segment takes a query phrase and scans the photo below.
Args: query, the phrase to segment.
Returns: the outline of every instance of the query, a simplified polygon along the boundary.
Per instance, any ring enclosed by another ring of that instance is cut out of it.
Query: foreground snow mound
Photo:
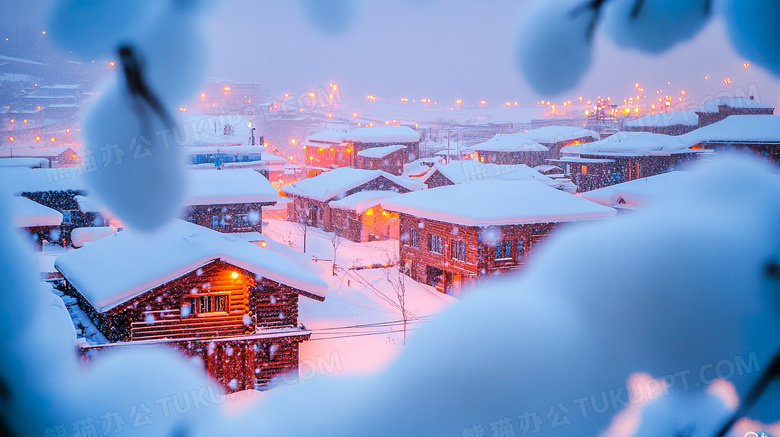
[[[655,407],[689,420],[669,421],[682,427],[705,417],[702,411],[727,412],[703,397],[718,378],[732,382],[741,396],[758,377],[777,348],[778,308],[771,300],[779,291],[777,281],[766,275],[767,264],[776,261],[780,214],[780,186],[764,165],[729,155],[700,168],[666,198],[634,215],[573,227],[548,242],[526,274],[500,279],[480,288],[417,331],[398,360],[384,372],[369,378],[322,379],[272,392],[264,405],[232,424],[236,433],[261,427],[271,435],[329,436],[401,436],[506,435],[510,426],[516,435],[531,432],[541,436],[595,435],[609,427],[612,416],[633,402],[625,383],[635,372],[646,372],[658,381],[642,387],[645,400],[683,394],[697,400],[689,409],[668,408],[668,401]],[[319,406],[307,411],[307,421],[295,420],[302,404]]]

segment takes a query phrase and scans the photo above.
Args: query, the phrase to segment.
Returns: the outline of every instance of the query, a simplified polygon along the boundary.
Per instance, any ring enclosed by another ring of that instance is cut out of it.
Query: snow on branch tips
[[[780,28],[776,25],[780,20],[780,3],[773,0],[744,1],[740,0],[724,0],[716,7],[712,0],[539,0],[524,17],[520,29],[521,35],[518,46],[518,59],[522,73],[537,91],[546,95],[555,95],[575,87],[589,67],[593,40],[597,28],[601,26],[607,36],[619,46],[656,54],[668,51],[676,45],[692,38],[703,29],[715,12],[721,13],[727,25],[728,33],[736,50],[744,57],[767,69],[775,75],[780,77]]]
[[[175,139],[177,120],[169,114],[199,89],[208,62],[203,47],[208,45],[199,25],[206,0],[170,0],[159,2],[144,2],[148,7],[125,8],[122,1],[84,2],[61,0],[52,10],[50,19],[56,43],[85,59],[113,57],[121,67],[119,74],[105,85],[102,94],[88,111],[84,121],[85,143],[85,157],[92,157],[96,164],[85,175],[95,194],[116,216],[131,227],[149,231],[159,228],[178,214],[185,193],[184,158]]]

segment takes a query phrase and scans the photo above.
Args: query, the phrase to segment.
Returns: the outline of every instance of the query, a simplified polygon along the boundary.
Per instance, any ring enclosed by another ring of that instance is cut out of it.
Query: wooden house
[[[406,146],[406,157],[404,162],[408,163],[420,158],[420,145],[421,135],[415,130],[406,126],[379,126],[375,127],[360,128],[345,134],[345,141],[351,144],[356,153],[370,148],[397,145],[401,145]],[[356,166],[356,161],[353,161],[352,166]]]
[[[76,197],[87,193],[86,181],[81,172],[73,168],[55,168],[35,169],[12,167],[14,168],[0,168],[0,185],[6,188],[11,194],[25,197],[39,204],[57,211],[63,216],[59,227],[59,238],[53,242],[51,237],[49,242],[70,245],[70,233],[77,227],[93,226],[95,218],[93,214],[80,212]]]
[[[278,192],[262,174],[252,169],[226,169],[224,170],[201,170],[188,172],[189,183],[187,192],[186,205],[181,216],[184,220],[225,233],[250,232],[262,232],[262,207],[276,204],[280,197]]]
[[[522,164],[531,167],[544,163],[549,156],[549,152],[548,148],[526,137],[522,134],[498,134],[487,141],[461,149],[465,159],[474,159],[484,163],[489,163],[503,165],[518,165]]]
[[[168,345],[201,360],[206,371],[230,391],[263,388],[276,376],[297,371],[299,344],[309,338],[310,331],[298,324],[298,296],[323,301],[328,287],[321,279],[289,260],[267,249],[184,221],[177,221],[153,236],[131,231],[122,231],[60,256],[55,260],[55,267],[65,279],[64,292],[78,300],[80,307],[107,341],[103,343],[81,345],[83,353],[88,356],[101,350],[128,345]]]
[[[627,132],[645,132],[675,136],[685,134],[694,130],[699,127],[699,117],[694,109],[686,111],[661,112],[637,118],[624,123],[622,129]]]
[[[44,240],[60,240],[57,235],[50,235],[54,230],[59,228],[63,217],[60,212],[35,202],[25,197],[17,196],[12,196],[10,204],[14,226],[22,230],[29,236],[32,241],[40,251]]]
[[[780,116],[768,115],[733,115],[721,121],[698,129],[684,136],[684,141],[694,149],[702,149],[716,152],[723,151],[748,151],[773,163],[780,164]]]
[[[555,189],[536,181],[481,180],[471,183],[446,186],[396,196],[381,202],[383,209],[399,213],[400,257],[409,275],[416,281],[426,283],[448,294],[459,295],[463,286],[473,283],[483,276],[517,270],[523,266],[538,243],[563,223],[604,218],[614,215],[615,210]]]
[[[561,159],[550,161],[565,168],[565,173],[577,186],[580,192],[588,191],[633,180],[647,177],[678,169],[681,165],[699,157],[705,151],[700,148],[690,147],[683,137],[641,132],[622,132],[593,143],[563,147]]]
[[[350,167],[355,166],[355,158],[354,145],[346,140],[347,133],[342,131],[330,130],[325,130],[307,137],[306,141],[303,145],[304,154],[303,165],[311,167],[315,167],[329,169],[340,167]]]
[[[718,98],[707,102],[696,109],[700,128],[723,120],[734,115],[772,115],[774,111],[774,107],[760,104],[753,96],[747,97],[740,97]]]
[[[562,126],[547,126],[538,128],[531,129],[520,135],[542,145],[548,149],[547,158],[554,159],[560,157],[560,151],[563,147],[588,143],[600,140],[600,136],[597,132],[582,127]]]
[[[384,210],[379,204],[384,200],[398,195],[398,192],[381,190],[377,191],[371,190],[358,192],[345,197],[328,203],[331,228],[351,241],[362,242],[386,239],[398,239],[398,215]]]
[[[561,187],[563,183],[541,174],[537,171],[523,164],[513,165],[484,164],[476,160],[467,160],[455,161],[445,164],[437,164],[430,168],[428,172],[419,179],[426,184],[428,188],[459,184],[491,179],[498,180],[536,180],[547,185],[557,188]]]
[[[81,162],[79,157],[75,150],[69,146],[45,147],[16,147],[0,149],[0,158],[33,158],[47,161],[43,167],[49,168],[68,167],[73,167],[77,165]]]
[[[360,169],[377,170],[381,170],[391,174],[399,176],[403,174],[407,157],[406,146],[402,145],[393,145],[389,146],[374,147],[357,152],[357,163],[356,167]]]
[[[416,190],[423,189],[425,185],[407,178],[396,176],[380,170],[366,170],[342,167],[335,169],[317,176],[283,187],[283,191],[293,200],[288,216],[290,220],[319,228],[326,232],[335,232],[353,241],[364,241],[375,237],[380,238],[384,236],[375,234],[363,226],[369,223],[371,228],[382,229],[382,223],[376,224],[376,213],[382,214],[381,210],[375,207],[381,199],[395,193],[405,193]],[[364,192],[369,194],[350,198],[350,196]],[[373,206],[365,204],[372,201],[376,201]],[[340,199],[342,203],[336,203],[334,208],[332,204]],[[365,215],[375,216],[370,218]]]

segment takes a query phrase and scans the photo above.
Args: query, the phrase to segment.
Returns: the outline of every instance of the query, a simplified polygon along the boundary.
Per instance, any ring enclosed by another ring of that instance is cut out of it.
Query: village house
[[[533,180],[482,180],[471,183],[446,186],[391,197],[381,203],[382,208],[399,214],[400,238],[400,258],[407,272],[414,280],[434,286],[441,292],[458,296],[462,288],[485,276],[520,269],[527,261],[534,248],[561,224],[574,221],[606,218],[615,214],[615,210],[555,189]]]
[[[10,208],[13,215],[13,222],[15,227],[21,229],[29,236],[32,243],[41,251],[43,242],[52,239],[50,233],[59,227],[62,222],[62,213],[35,202],[25,197],[17,196],[10,197]]]
[[[0,149],[0,158],[33,158],[46,161],[45,165],[39,165],[35,167],[57,168],[58,167],[73,167],[77,165],[81,162],[78,155],[73,148],[69,146],[47,147],[32,147],[34,146],[24,147],[18,146],[14,147],[4,148]]]
[[[279,193],[262,174],[254,170],[248,169],[212,170],[192,170],[187,172],[186,190],[183,210],[179,217],[186,221],[224,233],[262,232],[262,207],[275,205],[280,199]],[[116,228],[124,226],[100,202],[88,195],[76,195],[75,199],[78,206],[78,212],[83,226],[112,226]]]
[[[389,146],[374,147],[357,152],[357,163],[356,167],[360,169],[381,170],[394,175],[402,175],[404,171],[404,167],[407,157],[407,147],[403,145],[393,145]]]
[[[564,166],[566,175],[577,185],[579,191],[583,192],[663,173],[677,169],[681,165],[699,157],[705,151],[700,148],[691,148],[681,136],[671,136],[642,132],[621,132],[599,141],[587,144],[567,146],[562,149],[562,158],[550,162]]]
[[[263,247],[186,222],[178,220],[154,236],[130,231],[122,231],[59,256],[54,267],[64,276],[64,292],[75,300],[106,341],[80,344],[81,352],[88,357],[105,350],[128,345],[145,346],[168,345],[199,359],[207,372],[230,392],[249,389],[265,389],[273,377],[297,372],[300,343],[309,339],[311,331],[298,323],[298,296],[323,301],[328,287],[321,279],[295,263]]]
[[[462,159],[474,159],[484,163],[490,163],[502,165],[517,165],[522,164],[532,167],[544,163],[550,153],[548,148],[524,136],[524,134],[497,134],[489,140],[461,149],[463,155]]]
[[[718,98],[705,103],[695,110],[698,117],[699,127],[703,127],[720,121],[734,115],[772,115],[775,108],[761,104],[752,96],[748,97],[738,97]]]
[[[368,148],[400,145],[406,146],[406,157],[404,162],[408,163],[420,158],[420,145],[421,135],[415,130],[406,126],[378,126],[361,128],[346,133],[345,141],[351,144],[356,154]],[[356,166],[356,161],[353,160],[351,166]]]
[[[646,132],[676,136],[685,134],[694,130],[699,127],[699,117],[696,111],[692,110],[686,111],[660,112],[631,120],[624,123],[622,130],[628,132]]]
[[[58,168],[36,169],[13,167],[9,168],[0,168],[0,184],[12,195],[25,197],[39,204],[61,213],[62,219],[57,233],[48,233],[50,242],[65,245],[69,245],[71,241],[70,234],[74,228],[94,225],[95,215],[88,213],[82,213],[76,200],[77,196],[87,194],[86,180],[78,170],[73,168]]]
[[[365,170],[344,167],[335,169],[317,176],[283,187],[283,191],[293,200],[288,212],[289,220],[319,228],[326,232],[334,232],[353,241],[366,241],[390,236],[390,232],[384,231],[397,216],[388,213],[377,207],[381,200],[392,195],[423,189],[425,185],[407,178],[396,176],[380,170]],[[353,196],[361,193],[366,193],[359,196]]]
[[[250,169],[233,169],[229,170],[201,170],[188,172],[189,181],[186,199],[186,205],[181,216],[184,220],[224,233],[262,232],[262,207],[275,205],[280,199],[279,193],[262,174]]]
[[[698,129],[684,136],[683,140],[694,149],[711,150],[717,152],[721,151],[738,150],[749,151],[776,164],[780,164],[780,116],[768,115],[733,115],[721,121]]]
[[[304,165],[311,167],[317,167],[325,169],[354,166],[354,150],[353,145],[346,140],[346,132],[334,130],[326,130],[309,136],[303,145],[304,155]]]
[[[594,131],[582,127],[562,126],[547,126],[529,130],[521,135],[529,139],[546,147],[549,151],[547,157],[554,159],[560,157],[560,151],[563,147],[593,142],[600,140],[600,135]]]
[[[513,165],[484,164],[478,161],[469,159],[469,160],[454,161],[446,164],[436,164],[424,175],[420,179],[429,188],[466,183],[489,179],[508,180],[535,180],[555,188],[561,188],[565,185],[566,181],[552,179],[523,164]]]

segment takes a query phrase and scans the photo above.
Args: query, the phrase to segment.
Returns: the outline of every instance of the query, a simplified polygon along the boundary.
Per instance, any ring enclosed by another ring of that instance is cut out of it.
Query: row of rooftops
[[[449,164],[434,165],[427,174],[417,181],[407,177],[397,176],[378,170],[362,170],[350,168],[338,168],[318,176],[281,188],[291,197],[301,197],[326,203],[333,208],[350,210],[360,213],[376,205],[392,212],[399,212],[423,218],[468,226],[486,226],[514,224],[575,221],[612,216],[615,211],[558,189],[562,184],[524,165],[507,165],[483,164],[476,161],[457,161]],[[383,178],[399,187],[411,191],[403,194],[387,190],[364,190],[350,195],[351,191],[378,178]],[[453,185],[428,189],[424,183],[437,172],[441,172]]]

